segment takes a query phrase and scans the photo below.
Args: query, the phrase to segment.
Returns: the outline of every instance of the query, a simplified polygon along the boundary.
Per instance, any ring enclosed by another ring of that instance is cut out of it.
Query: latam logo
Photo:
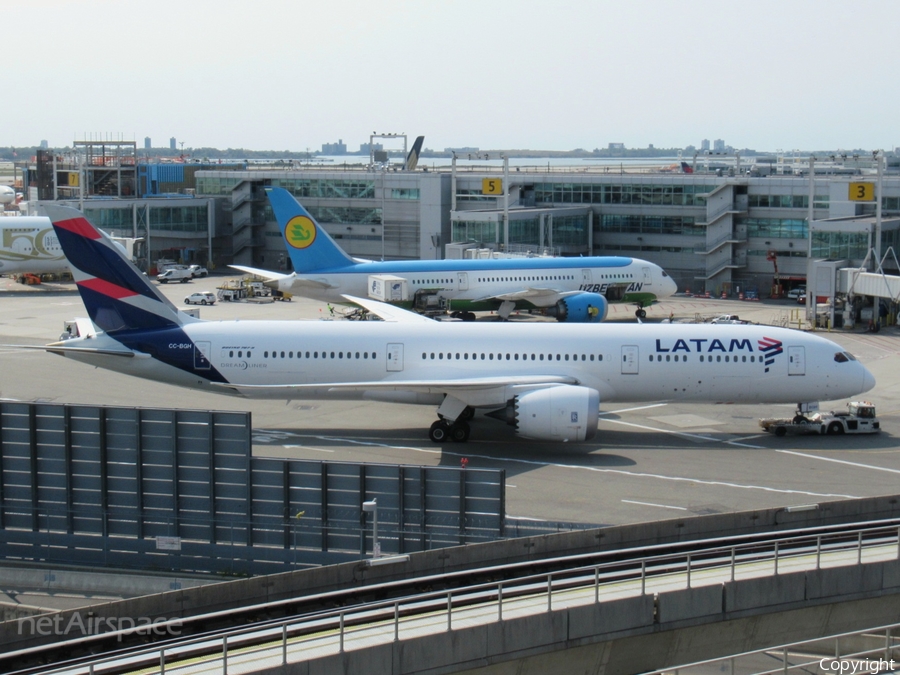
[[[578,290],[586,292],[605,294],[610,287],[617,287],[623,284],[609,283],[605,283],[603,284],[584,284],[580,285]],[[625,292],[640,292],[644,284],[641,282],[632,282],[626,287]]]
[[[759,351],[765,355],[765,372],[769,372],[769,367],[774,363],[775,357],[783,353],[783,346],[782,342],[771,338],[764,337],[758,341]]]
[[[682,339],[675,340],[670,346],[663,346],[663,340],[656,339],[656,352],[661,353],[671,352],[698,353],[729,353],[740,352],[753,353],[752,345],[749,339],[732,339],[724,342],[719,339],[712,339],[692,338],[688,340]]]

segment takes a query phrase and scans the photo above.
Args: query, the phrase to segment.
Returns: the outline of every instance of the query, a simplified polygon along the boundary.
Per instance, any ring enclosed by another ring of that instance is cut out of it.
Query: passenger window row
[[[713,355],[699,355],[699,361],[712,363],[715,360],[715,362],[732,362],[736,363],[741,362],[757,362],[756,355],[715,355],[715,359]],[[673,361],[678,362],[680,357],[681,362],[688,362],[688,355],[684,354],[680,355],[676,354],[665,354],[665,362]],[[648,357],[650,362],[659,362],[663,361],[663,354],[651,355]],[[761,355],[758,360],[761,364],[764,361]]]
[[[284,358],[329,359],[377,359],[376,353],[363,352],[325,351],[307,351],[303,352],[299,351],[264,351],[264,358]]]
[[[478,278],[478,282],[493,282],[516,281],[543,281],[566,280],[573,280],[575,279],[574,275],[547,275],[547,276],[505,277],[494,277]]]
[[[422,359],[439,360],[471,360],[542,361],[595,361],[595,355],[577,354],[540,354],[496,353],[455,353],[433,353],[422,352]],[[596,355],[596,361],[603,361],[603,354]]]

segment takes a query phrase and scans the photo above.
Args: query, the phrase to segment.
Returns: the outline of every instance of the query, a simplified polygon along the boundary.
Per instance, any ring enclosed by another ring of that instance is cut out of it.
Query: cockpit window
[[[847,362],[850,360],[845,352],[837,352],[834,356],[834,361],[838,363],[842,363]]]
[[[668,277],[668,275],[663,269],[662,273],[662,277],[664,278]]]

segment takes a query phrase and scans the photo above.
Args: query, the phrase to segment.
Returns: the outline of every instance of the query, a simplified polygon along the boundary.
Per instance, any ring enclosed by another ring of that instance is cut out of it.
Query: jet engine
[[[565,385],[546,388],[518,395],[510,401],[506,408],[489,413],[490,416],[516,427],[517,433],[525,437],[539,440],[580,442],[593,438],[597,430],[599,407],[599,392],[591,387]]]
[[[546,313],[550,316],[555,316],[559,322],[568,322],[572,323],[579,322],[591,323],[600,322],[606,318],[608,311],[608,303],[605,297],[596,293],[583,292],[565,297],[558,301],[555,306],[548,309]]]

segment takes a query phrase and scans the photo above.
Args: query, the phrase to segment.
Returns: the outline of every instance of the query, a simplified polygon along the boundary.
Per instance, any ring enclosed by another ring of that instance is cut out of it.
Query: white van
[[[159,283],[164,284],[170,281],[178,281],[181,283],[185,283],[191,280],[193,276],[190,270],[186,269],[182,269],[170,268],[157,276],[156,279]]]

